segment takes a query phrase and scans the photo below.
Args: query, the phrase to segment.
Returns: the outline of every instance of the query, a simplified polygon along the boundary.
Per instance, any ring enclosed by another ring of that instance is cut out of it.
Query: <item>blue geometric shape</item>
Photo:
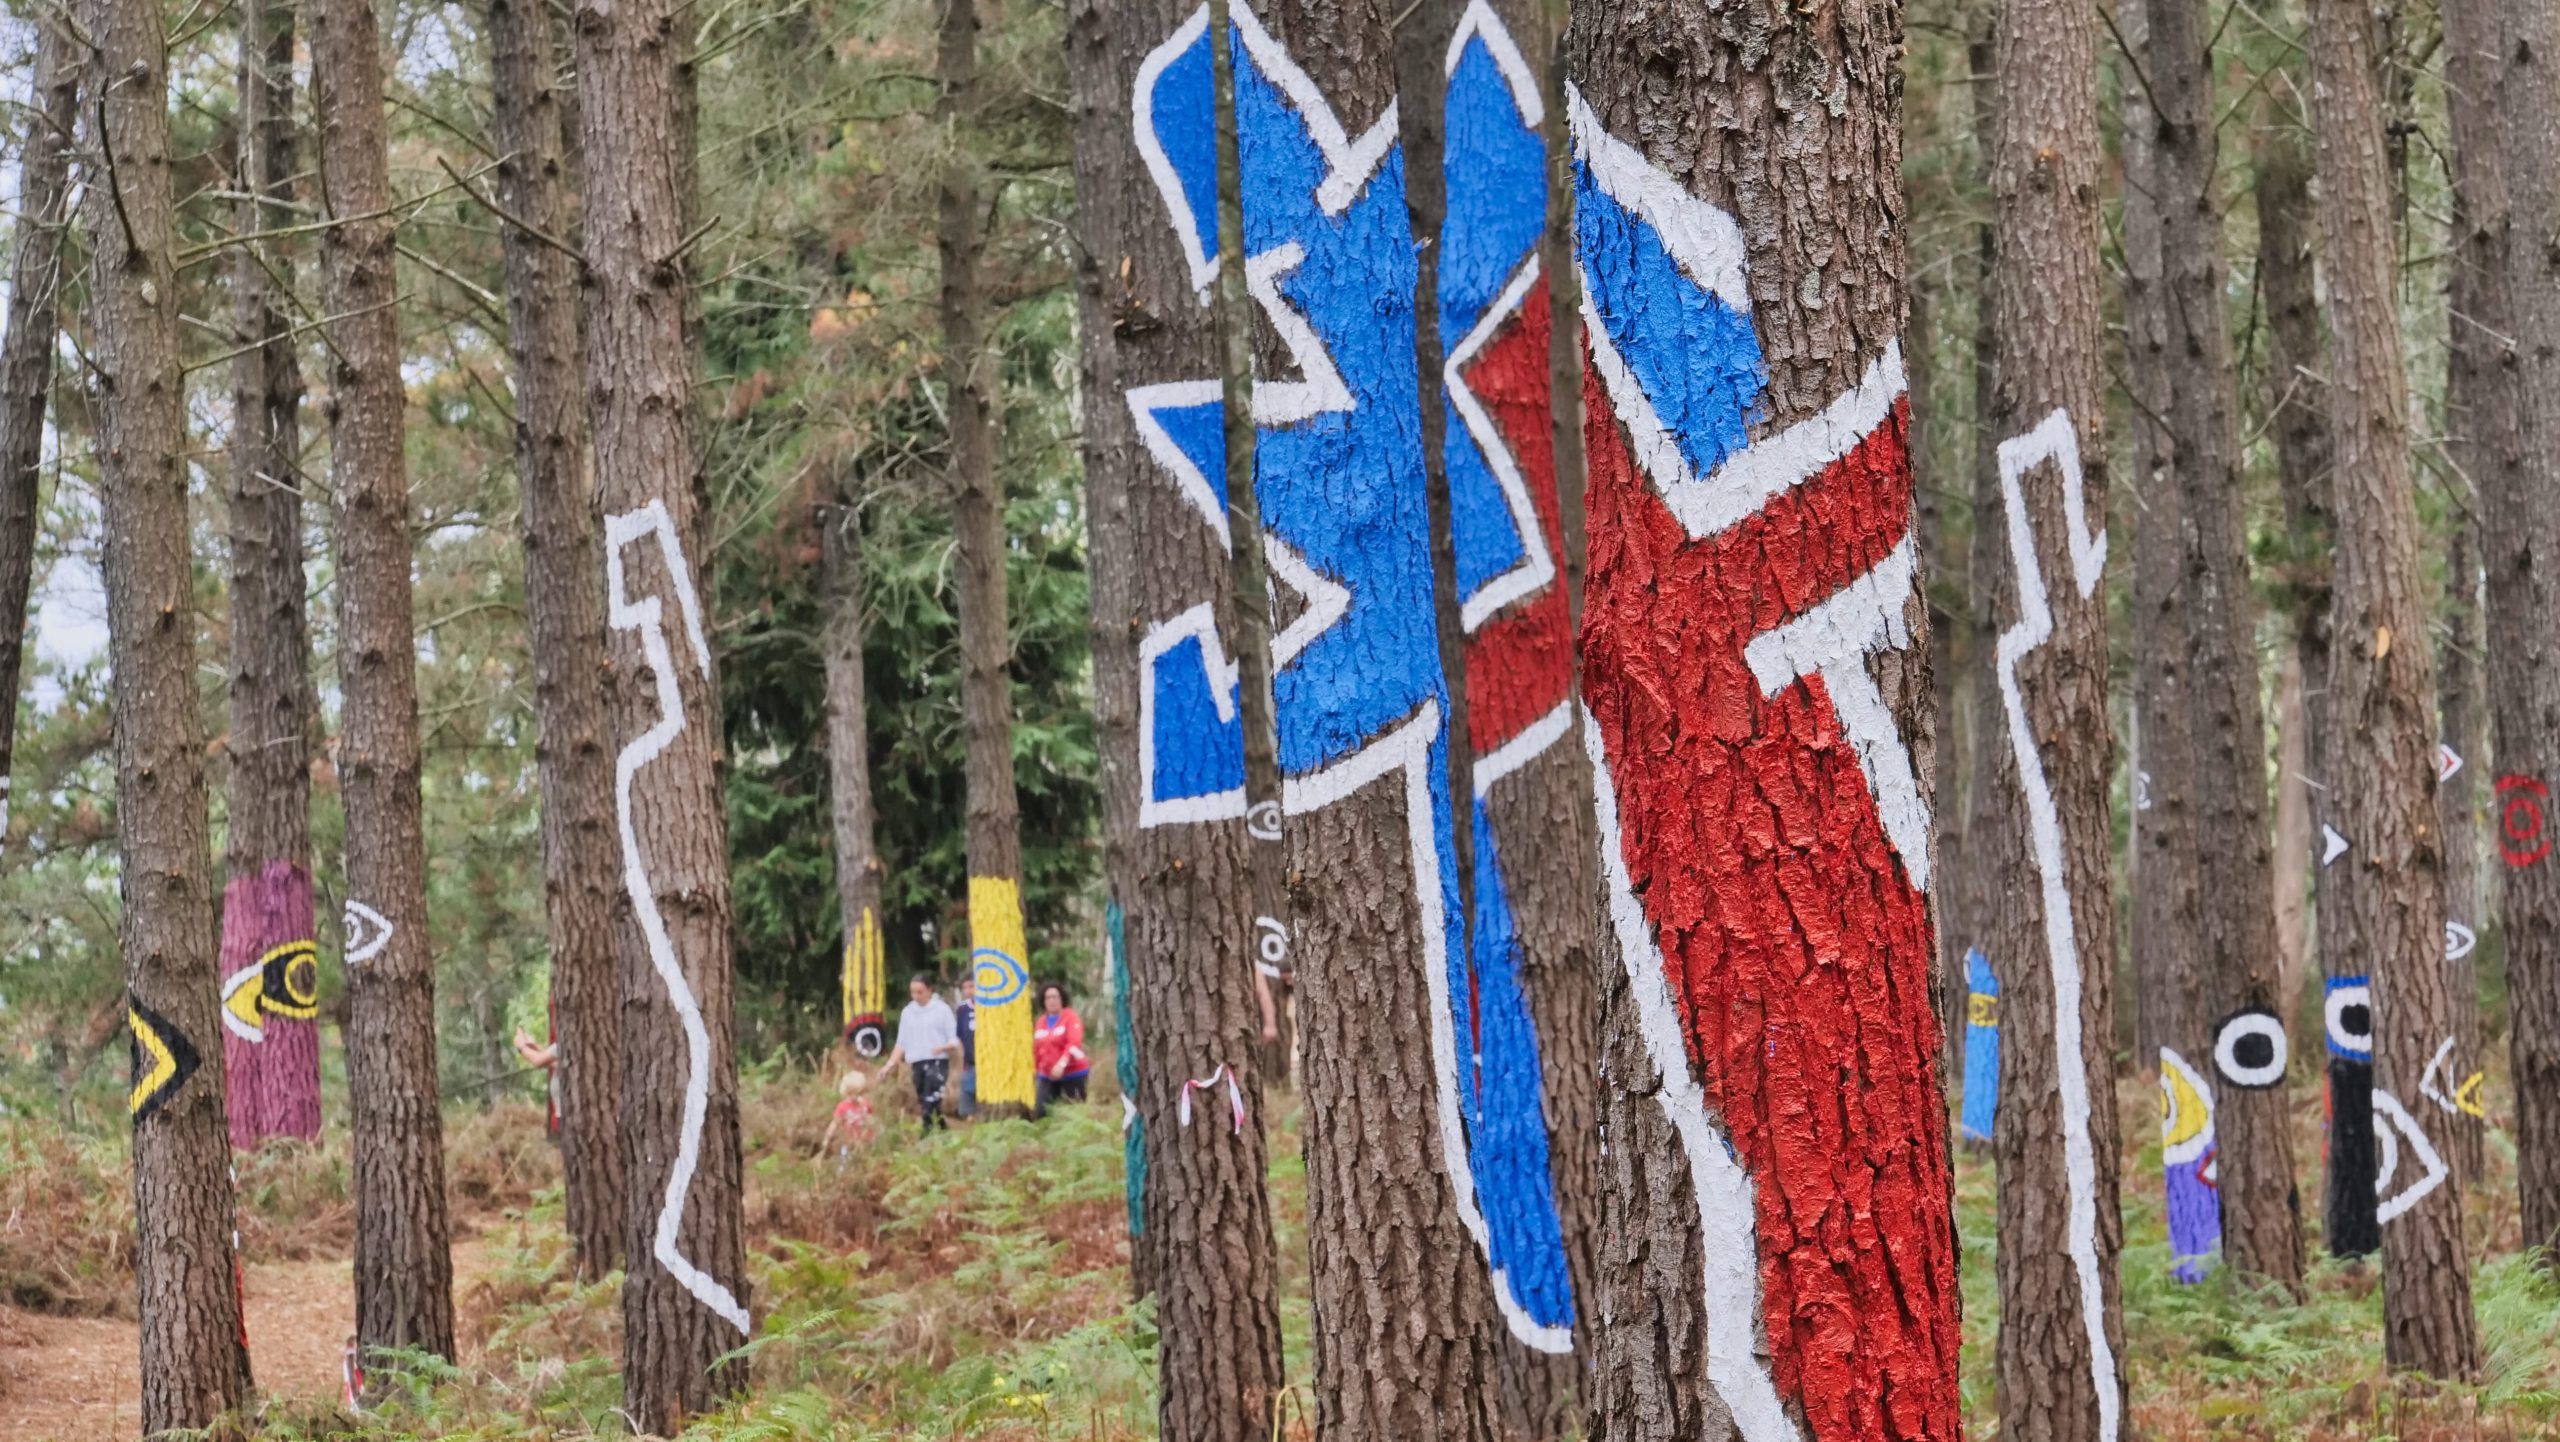
[[[1170,806],[1240,792],[1245,783],[1243,730],[1232,671],[1213,682],[1213,664],[1201,637],[1193,634],[1175,642],[1148,661],[1142,683],[1148,688],[1150,731],[1146,802],[1152,806]]]

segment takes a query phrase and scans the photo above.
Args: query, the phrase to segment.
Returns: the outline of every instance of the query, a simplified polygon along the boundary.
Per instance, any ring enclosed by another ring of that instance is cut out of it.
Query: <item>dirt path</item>
[[[72,1319],[41,1316],[0,1308],[0,1438],[8,1442],[93,1442],[136,1435],[140,1429],[138,1337],[134,1323],[120,1319]],[[341,1356],[354,1322],[350,1263],[342,1259],[251,1265],[246,1274],[247,1321],[253,1366],[260,1391],[272,1396],[335,1399],[341,1394]],[[456,1293],[482,1274],[484,1245],[476,1237],[455,1246]]]

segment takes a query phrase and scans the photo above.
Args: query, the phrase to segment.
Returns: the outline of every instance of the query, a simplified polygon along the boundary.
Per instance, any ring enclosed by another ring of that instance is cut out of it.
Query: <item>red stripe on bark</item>
[[[1713,538],[1692,540],[1635,466],[1601,383],[1586,363],[1589,558],[1584,635],[1586,699],[1612,760],[1627,869],[1664,956],[1693,1067],[1754,1186],[1763,1314],[1775,1383],[1818,1440],[1959,1437],[1957,1287],[1945,1116],[1938,1086],[1928,907],[1890,847],[1872,792],[1820,678],[1806,676],[1764,698],[1744,655],[1750,640],[1815,606],[1874,568],[1909,534],[1912,496],[1904,402],[1848,456]]]
[[[1567,599],[1562,572],[1564,553],[1551,429],[1549,367],[1550,293],[1542,278],[1464,372],[1465,381],[1499,429],[1526,486],[1550,555],[1559,573],[1546,587],[1484,622],[1469,644],[1467,678],[1469,740],[1477,756],[1493,751],[1561,704],[1571,692],[1571,655]]]

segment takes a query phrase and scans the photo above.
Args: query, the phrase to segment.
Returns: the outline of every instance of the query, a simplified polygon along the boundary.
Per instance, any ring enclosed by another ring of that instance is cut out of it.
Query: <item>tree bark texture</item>
[[[941,371],[948,417],[948,472],[953,508],[965,734],[971,962],[976,988],[977,1097],[981,1105],[1026,1113],[1036,1100],[1031,1060],[1032,992],[1020,894],[1019,810],[1014,786],[1002,481],[996,466],[996,354],[986,335],[991,304],[980,271],[984,241],[976,158],[969,151],[977,68],[976,0],[940,0],[937,119],[946,127],[947,154],[939,192]]]
[[[842,491],[820,514],[822,585],[826,606],[822,646],[826,693],[831,809],[840,918],[844,936],[841,978],[843,1038],[859,1057],[876,1058],[884,1051],[887,996],[886,956],[881,917],[883,865],[876,851],[864,666],[860,503]]]
[[[2487,728],[2480,553],[2482,515],[2477,490],[2451,498],[2458,510],[2446,550],[2444,595],[2439,612],[2443,645],[2439,690],[2438,812],[2444,836],[2446,913],[2444,961],[2452,1027],[2421,1086],[2430,1125],[2441,1128],[2440,1145],[2463,1183],[2478,1179],[2482,1170],[2485,1115],[2473,1077],[2482,1076],[2479,994],[2474,957],[2481,918],[2480,781],[2468,758],[2485,757]]]
[[[546,926],[551,958],[552,1086],[565,1189],[565,1219],[583,1276],[599,1277],[621,1266],[626,1184],[616,1096],[622,1080],[612,778],[602,679],[607,673],[601,551],[579,319],[578,262],[517,224],[501,229],[515,383],[516,457],[522,499],[525,587],[534,666]],[[491,0],[488,17],[501,200],[512,214],[556,240],[576,230],[552,19],[539,0]]]
[[[2312,864],[2328,850],[2322,832],[2334,812],[2334,792],[2324,778],[2336,773],[2328,673],[2331,576],[2330,442],[2321,318],[2315,294],[2309,160],[2294,126],[2272,123],[2272,102],[2263,109],[2255,165],[2258,224],[2257,275],[2268,334],[2267,399],[2289,546],[2282,577],[2300,679],[2302,764],[2282,780],[2301,794],[2305,840],[2297,867],[2277,873],[2279,892],[2302,896],[2315,875]],[[2353,969],[2353,926],[2344,909],[2323,906],[2316,920],[2319,950]],[[2290,1019],[2299,1001],[2303,955],[2282,952],[2278,1010]]]
[[[2497,55],[2504,69],[2495,103],[2513,212],[2503,256],[2510,295],[2521,465],[2500,476],[2498,497],[2484,507],[2492,700],[2502,866],[2502,924],[2513,1012],[2511,1039],[2523,1232],[2526,1243],[2560,1249],[2560,861],[2549,856],[2545,791],[2560,770],[2560,622],[2551,557],[2560,553],[2560,522],[2551,511],[2552,488],[2560,467],[2560,258],[2551,241],[2560,226],[2560,181],[2551,159],[2560,138],[2560,13],[2547,4],[2508,0],[2498,6]],[[2465,56],[2466,72],[2480,70],[2480,56]]]
[[[78,9],[96,75],[118,79],[89,98],[99,169],[86,191],[85,228],[91,251],[88,352],[100,466],[102,577],[107,595],[122,912],[119,925],[135,1068],[133,1158],[142,1433],[205,1427],[246,1400],[250,1373],[232,1266],[233,1199],[222,1071],[207,1065],[218,1029],[208,809],[196,688],[169,145],[167,59],[161,11],[144,0],[87,0]]]
[[[2222,210],[2217,189],[2211,18],[2202,0],[2161,0],[2151,11],[2150,88],[2157,101],[2156,168],[2166,275],[2168,443],[2177,489],[2192,663],[2187,686],[2200,929],[2196,932],[2204,1029],[2163,1039],[2205,1089],[2219,1180],[2222,1244],[2232,1267],[2291,1287],[2301,1280],[2302,1258],[2281,1058],[2229,1070],[2216,1061],[2226,1019],[2251,1016],[2239,1025],[2260,1037],[2246,1049],[2276,1045],[2264,1017],[2283,1018],[2275,938],[2270,816],[2264,778],[2267,753],[2243,506],[2237,392],[2224,294]]]
[[[1984,781],[1984,750],[2004,744],[2005,727],[1990,645],[1976,645],[1934,656],[1932,665],[1963,665],[1970,694],[1966,723],[1974,762],[1956,773],[1961,784],[1938,786],[1932,812],[1962,808],[1965,843],[1953,857],[1933,857],[1936,870],[1948,879],[1938,890],[1932,917],[1941,932],[1953,931],[1969,955],[1986,946],[2000,877],[2018,875],[2027,864],[2022,836],[1997,824],[1998,791]],[[1994,637],[2011,608],[2009,567],[2001,562],[2006,537],[1996,455],[2000,435],[1994,422],[1996,351],[1991,294],[1997,255],[1996,227],[1987,216],[1977,227],[1973,274],[1975,322],[1972,335],[1972,521],[1967,564],[1967,635]],[[1990,150],[1996,125],[1996,15],[1987,9],[1967,47],[1978,180],[1986,192],[1990,184]],[[1968,999],[1960,1010],[1949,978],[1939,991],[1948,1060],[1966,1054],[1964,1085],[1968,1096],[1996,1097],[1996,1067],[1977,1082],[1971,1065]],[[1966,1138],[1988,1144],[1992,1132],[1988,1120]],[[1982,1118],[1994,1118],[1997,1102],[1986,1098],[1978,1110]],[[1995,979],[2006,966],[1984,954],[1985,965]]]
[[[2477,1372],[2479,1347],[2462,1236],[2460,1188],[2451,1185],[2420,1111],[2422,1074],[2454,1023],[2445,981],[2441,839],[2434,804],[2436,746],[2425,604],[2420,592],[2407,396],[2394,299],[2396,270],[2378,104],[2364,11],[2342,0],[2315,0],[2310,8],[2314,123],[2331,322],[2337,540],[2330,676],[2341,763],[2333,777],[2341,832],[2352,850],[2332,872],[2368,959],[2368,1034],[2359,1039],[2333,1019],[2332,1045],[2371,1056],[2375,1124],[2398,1130],[2399,1164],[2378,1207],[2382,1236],[2386,1358],[2394,1365],[2458,1379]],[[2330,1016],[2352,1016],[2354,990],[2331,992]]]
[[[1070,9],[1088,522],[1097,708],[1117,903],[1116,960],[1125,977],[1134,1127],[1143,1134],[1144,1190],[1136,1205],[1160,1321],[1160,1434],[1184,1442],[1255,1442],[1268,1436],[1283,1380],[1276,1249],[1269,1198],[1256,965],[1281,923],[1259,921],[1255,853],[1271,850],[1249,833],[1244,696],[1234,657],[1240,621],[1232,573],[1222,341],[1212,309],[1219,260],[1215,74],[1203,8],[1186,0],[1078,0]]]
[[[1430,308],[1423,345],[1425,444],[1446,502],[1448,548],[1437,560],[1443,656],[1455,652],[1453,732],[1468,736],[1452,785],[1475,799],[1457,850],[1469,935],[1461,1090],[1471,1154],[1486,1200],[1501,1288],[1518,1306],[1503,1359],[1509,1428],[1530,1437],[1560,1436],[1575,1425],[1576,1334],[1588,1335],[1576,1298],[1589,1294],[1598,1161],[1596,1100],[1598,1016],[1592,941],[1594,887],[1588,761],[1574,741],[1573,652],[1550,403],[1552,303],[1543,248],[1548,213],[1546,23],[1533,0],[1436,8],[1435,24],[1398,27],[1408,77],[1400,109],[1416,176],[1415,222]],[[1424,144],[1417,145],[1418,95],[1439,98]]]
[[[413,545],[404,449],[405,395],[395,306],[397,283],[377,21],[370,0],[320,0],[310,10],[321,184],[331,225],[322,239],[332,387],[329,398],[342,718],[339,767],[347,815],[348,1063],[355,1154],[357,1338],[365,1349],[415,1348],[450,1358],[454,1345],[451,1266],[438,1085],[433,959],[429,948],[411,588]]]
[[[2097,14],[2068,0],[2002,0],[1996,24],[1997,113],[1990,157],[1999,248],[1990,296],[1997,361],[1992,404],[2012,610],[1998,618],[1994,671],[2003,702],[2003,742],[1989,747],[1985,780],[1997,789],[1996,824],[2024,838],[2027,867],[2010,875],[1992,912],[1991,950],[2012,964],[2003,980],[2003,1049],[1994,1151],[1998,1174],[1998,1396],[2003,1425],[2040,1438],[2112,1440],[2121,1434],[2125,1396],[2119,1266],[2122,1243],[2114,1085],[2112,841],[2107,802],[2113,771],[2103,593],[2107,472],[2098,205]],[[2172,1147],[2187,1169],[2171,1174],[2172,1251],[2178,1251],[2178,1183],[2209,1216],[2201,1147]]]
[[[280,291],[290,287],[294,261],[283,245],[246,241],[235,254],[229,276],[234,344],[229,488],[232,642],[230,687],[228,876],[221,915],[227,1090],[233,1146],[251,1151],[272,1135],[315,1138],[320,1126],[316,943],[310,842],[311,677],[303,546],[299,410],[304,386]],[[293,110],[294,15],[286,6],[255,0],[241,9],[237,188],[245,198],[234,207],[241,232],[252,233],[292,225],[292,181],[298,169]]]
[[[1395,74],[1387,13],[1374,0],[1288,0],[1262,13],[1232,6],[1244,277],[1257,309],[1254,487],[1273,584],[1275,716],[1296,949],[1301,1091],[1305,1094],[1318,1431],[1337,1438],[1484,1438],[1497,1431],[1502,1337],[1538,1330],[1527,1289],[1502,1296],[1495,1280],[1523,1266],[1555,1226],[1545,1161],[1489,1145],[1469,1126],[1464,1056],[1468,967],[1448,744],[1452,724],[1434,596],[1420,388],[1416,384],[1417,271],[1394,104]]]
[[[25,145],[19,157],[15,253],[11,256],[5,338],[0,338],[0,696],[8,710],[0,718],[0,842],[5,844],[15,735],[15,702],[23,677],[28,609],[41,516],[40,493],[44,424],[54,381],[64,236],[70,223],[68,174],[80,101],[81,47],[61,18],[47,17],[37,22]]]
[[[2132,950],[2139,1013],[2137,1064],[2158,1070],[2169,1106],[2163,1112],[2164,1174],[2175,1276],[2201,1278],[2220,1239],[2219,1207],[2201,1172],[2211,1146],[2211,1021],[2198,946],[2200,885],[2189,661],[2193,644],[2171,416],[2171,296],[2166,276],[2160,130],[2146,76],[2136,77],[2128,60],[2121,92],[2126,98],[2123,132],[2126,360],[2134,461],[2133,689]],[[2181,0],[2127,0],[2117,16],[2129,51],[2155,66],[2161,53],[2151,40],[2154,8]]]
[[[683,239],[689,164],[679,69],[684,20],[671,0],[579,0],[576,33],[586,194],[587,390],[604,522],[609,727],[617,739],[616,802],[627,909],[618,908],[623,1050],[622,1127],[628,1203],[623,1301],[625,1406],[643,1432],[662,1436],[747,1382],[743,1360],[714,1363],[753,1334],[746,1303],[727,840],[721,789],[722,720],[698,578],[709,566],[699,511]]]
[[[1577,8],[1568,36],[1586,350],[1589,564],[1581,645],[1613,965],[1603,967],[1603,1158],[1596,1433],[1605,1437],[1954,1437],[1958,1420],[1956,1258],[1927,894],[1930,701],[1925,605],[1914,584],[1911,479],[1899,346],[1905,284],[1899,156],[1899,7],[1657,3]]]

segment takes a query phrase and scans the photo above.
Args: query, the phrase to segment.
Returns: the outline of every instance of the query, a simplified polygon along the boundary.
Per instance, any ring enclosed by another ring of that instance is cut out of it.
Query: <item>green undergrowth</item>
[[[846,1156],[817,1155],[832,1096],[809,1072],[760,1067],[743,1088],[749,1270],[760,1335],[741,1351],[753,1374],[748,1392],[686,1430],[693,1440],[983,1438],[998,1442],[1130,1442],[1154,1435],[1155,1318],[1128,1290],[1118,1105],[1107,1097],[1036,1123],[978,1122],[924,1139],[886,1103],[877,1138]],[[2560,1439],[2560,1285],[2516,1251],[2511,1140],[2493,1132],[2486,1176],[2470,1191],[2476,1294],[2487,1363],[2477,1384],[2437,1389],[2394,1378],[2382,1367],[2380,1282],[2374,1265],[2317,1260],[2298,1307],[2219,1273],[2193,1287],[2169,1281],[2153,1092],[2131,1082],[2123,1089],[2125,1364],[2131,1390],[2128,1438],[2395,1442]],[[254,1425],[268,1439],[568,1439],[621,1436],[618,1277],[581,1283],[573,1275],[534,1106],[511,1104],[455,1125],[456,1207],[475,1227],[459,1297],[463,1363],[404,1358],[387,1398],[361,1417],[320,1402],[268,1402]],[[0,1126],[0,1197],[21,1217],[50,1216],[61,1246],[103,1247],[106,1261],[62,1260],[28,1283],[34,1248],[0,1246],[11,1280],[100,1311],[128,1246],[116,1144],[80,1142],[16,1122]],[[1969,1436],[1998,1436],[1992,1347],[1998,1321],[1991,1158],[1967,1151],[1957,1161],[1965,1333],[1963,1380]],[[1282,1259],[1284,1335],[1293,1390],[1283,1435],[1304,1442],[1311,1366],[1304,1183],[1294,1098],[1274,1098],[1273,1201]],[[291,1148],[243,1178],[320,1235],[339,1202],[333,1166]],[[2304,1098],[2296,1162],[2318,1252],[2317,1095]]]

